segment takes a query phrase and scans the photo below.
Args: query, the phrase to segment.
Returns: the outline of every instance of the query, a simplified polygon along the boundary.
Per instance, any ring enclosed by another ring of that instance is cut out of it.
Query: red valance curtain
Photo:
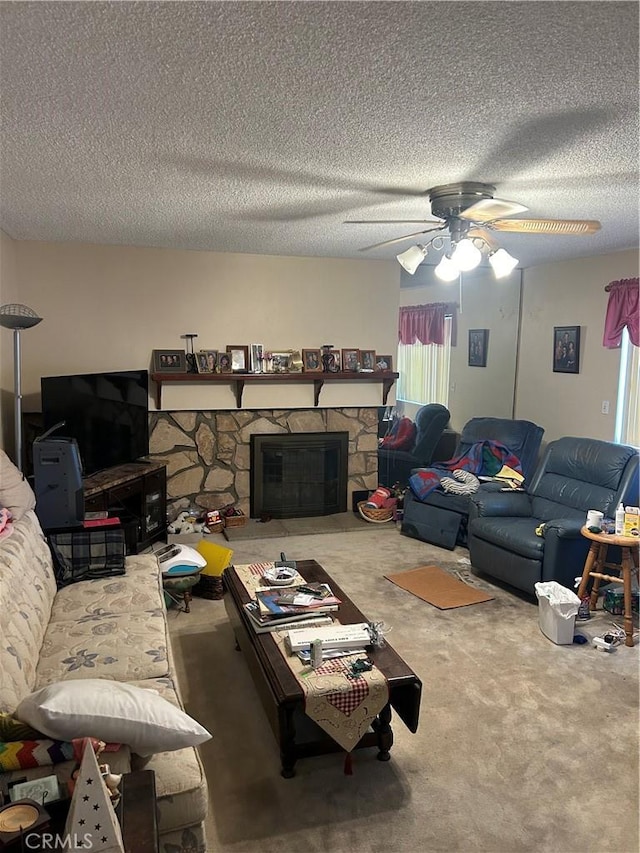
[[[616,348],[620,346],[623,328],[627,327],[630,341],[636,346],[640,346],[639,322],[640,318],[640,296],[639,277],[628,279],[624,279],[611,282],[605,289],[609,291],[609,298],[607,306],[603,339],[603,346],[607,348]]]
[[[406,345],[411,345],[418,341],[424,344],[444,344],[444,327],[445,315],[452,314],[451,344],[455,345],[456,338],[455,303],[427,303],[429,304],[400,307],[399,316],[399,342]]]

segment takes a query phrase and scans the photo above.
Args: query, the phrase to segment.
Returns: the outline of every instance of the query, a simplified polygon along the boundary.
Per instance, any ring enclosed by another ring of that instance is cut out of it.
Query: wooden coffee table
[[[236,639],[237,647],[244,653],[248,667],[270,724],[279,745],[281,758],[281,775],[286,778],[294,777],[296,759],[341,750],[340,746],[304,714],[304,693],[280,651],[273,637],[269,633],[255,634],[243,606],[251,599],[232,566],[223,572],[226,589],[225,605]],[[370,731],[363,736],[356,748],[377,746],[379,760],[388,762],[393,739],[391,724],[392,708],[412,733],[417,731],[422,687],[420,680],[388,643],[384,647],[371,650],[367,655],[387,679],[389,690],[389,701],[373,721]],[[297,560],[297,568],[306,582],[327,582],[342,601],[336,616],[343,625],[369,621],[321,566],[314,560]]]

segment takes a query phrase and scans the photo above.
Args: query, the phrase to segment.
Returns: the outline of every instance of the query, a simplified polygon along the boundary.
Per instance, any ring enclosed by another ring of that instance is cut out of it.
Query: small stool
[[[640,542],[639,538],[605,533],[593,533],[584,525],[580,531],[584,537],[592,541],[585,563],[577,597],[582,598],[586,591],[590,577],[594,578],[590,601],[590,610],[595,612],[600,580],[623,584],[624,592],[624,619],[625,645],[633,647],[633,624],[631,594],[632,573],[638,575]],[[622,555],[620,564],[606,562],[608,545],[614,545],[621,548]],[[606,567],[621,572],[620,576],[612,576],[602,572]]]
[[[189,613],[192,596],[191,589],[199,582],[201,569],[197,568],[194,572],[189,574],[173,575],[163,574],[162,579],[164,593],[172,602],[179,605],[181,598],[184,605],[184,612]]]

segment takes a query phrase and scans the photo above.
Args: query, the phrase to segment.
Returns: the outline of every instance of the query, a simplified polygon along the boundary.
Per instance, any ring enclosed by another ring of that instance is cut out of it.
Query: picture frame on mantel
[[[570,373],[579,374],[580,347],[580,326],[563,326],[561,327],[554,327],[553,350],[553,372]]]
[[[249,369],[249,345],[227,345],[226,351],[230,358],[231,372],[238,373],[246,373]]]
[[[187,373],[186,358],[185,350],[178,350],[170,349],[168,350],[153,350],[152,355],[153,367],[154,373]]]
[[[343,348],[342,351],[341,356],[342,371],[347,372],[356,372],[358,369],[358,364],[360,360],[360,349],[355,349]]]

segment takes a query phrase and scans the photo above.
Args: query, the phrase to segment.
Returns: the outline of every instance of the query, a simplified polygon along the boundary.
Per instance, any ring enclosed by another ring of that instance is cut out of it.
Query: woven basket
[[[242,515],[237,515],[233,516],[229,516],[224,518],[224,526],[227,528],[239,527],[244,526],[247,522],[246,516]]]
[[[223,579],[221,575],[217,576],[203,575],[201,573],[198,583],[191,589],[192,595],[212,600],[219,600],[223,598],[224,594],[224,590]]]
[[[223,531],[225,525],[223,520],[221,520],[210,524],[206,524],[209,533],[219,533]]]
[[[357,505],[360,515],[367,521],[375,523],[384,523],[393,519],[393,508],[384,508],[380,509],[368,507],[366,505],[366,501],[360,501]]]

